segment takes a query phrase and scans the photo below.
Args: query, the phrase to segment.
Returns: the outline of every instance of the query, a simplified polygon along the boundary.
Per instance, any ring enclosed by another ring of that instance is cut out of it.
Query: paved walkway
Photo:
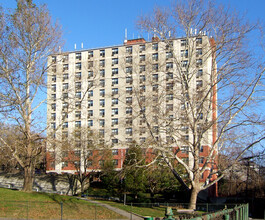
[[[143,218],[141,217],[128,212],[115,207],[113,207],[107,204],[101,203],[101,202],[88,199],[83,198],[81,199],[86,200],[90,202],[106,208],[115,212],[121,215],[127,217],[124,219],[137,220],[143,220]]]

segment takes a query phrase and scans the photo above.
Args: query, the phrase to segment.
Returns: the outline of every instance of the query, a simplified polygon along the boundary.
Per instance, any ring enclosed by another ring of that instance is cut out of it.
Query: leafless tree
[[[46,6],[44,5],[38,6],[33,4],[31,0],[18,0],[16,9],[12,12],[8,13],[7,11],[1,10],[1,14],[0,39],[1,43],[0,50],[0,83],[1,89],[0,98],[2,119],[4,123],[15,124],[21,136],[19,144],[10,143],[6,142],[4,138],[0,137],[1,142],[10,152],[24,170],[24,180],[23,191],[32,191],[36,160],[41,147],[37,143],[42,137],[41,133],[46,129],[41,124],[40,118],[42,107],[45,102],[44,94],[45,88],[45,81],[47,65],[47,56],[57,51],[60,45],[61,31],[60,27],[52,21]]]
[[[151,15],[141,16],[137,22],[139,29],[156,37],[152,40],[159,42],[158,55],[165,53],[168,59],[163,63],[158,63],[155,69],[146,70],[146,86],[149,82],[151,91],[145,94],[145,102],[140,101],[143,94],[139,87],[135,88],[135,96],[138,101],[139,116],[143,118],[148,129],[150,142],[145,144],[155,153],[153,159],[162,157],[179,182],[185,187],[191,191],[190,203],[189,207],[195,210],[198,192],[210,187],[223,177],[223,171],[232,167],[228,166],[218,169],[218,152],[225,152],[236,163],[249,148],[253,147],[265,138],[264,131],[259,127],[261,117],[259,111],[255,111],[255,99],[257,90],[264,71],[264,62],[254,54],[255,50],[250,37],[256,30],[256,24],[250,24],[246,19],[235,12],[220,5],[215,5],[213,1],[191,0],[188,1],[178,1],[169,8],[155,8]],[[188,178],[184,179],[173,166],[176,162],[182,165],[188,174]],[[179,50],[174,47],[172,40],[182,36]],[[149,66],[153,65],[154,61],[150,60]],[[182,159],[188,157],[188,161]]]

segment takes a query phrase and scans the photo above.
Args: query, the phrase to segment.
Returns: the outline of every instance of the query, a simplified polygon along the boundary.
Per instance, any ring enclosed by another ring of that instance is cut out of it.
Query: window
[[[105,67],[105,60],[100,60],[99,63],[100,67]]]
[[[158,82],[158,74],[153,74],[153,81]]]
[[[114,65],[118,64],[118,58],[112,58],[112,65]]]
[[[91,167],[92,165],[92,160],[87,160],[87,167]]]
[[[114,166],[117,166],[118,164],[118,159],[113,159],[112,161]]]
[[[81,126],[81,121],[75,121],[75,126],[76,128],[80,128]]]
[[[52,120],[56,120],[56,113],[51,113],[51,118]]]
[[[93,76],[93,71],[88,71],[88,78],[92,78]]]
[[[197,80],[196,83],[196,87],[197,89],[202,88],[203,84],[203,81],[201,80]]]
[[[204,157],[200,157],[199,159],[199,163],[202,164],[204,163]]]
[[[126,143],[132,143],[132,138],[126,138],[125,141],[126,139]]]
[[[198,44],[202,44],[202,38],[196,38],[196,42],[197,46]]]
[[[75,135],[74,133],[76,139],[80,139],[81,137],[81,132],[79,131],[75,131]],[[79,142],[79,141],[78,140],[78,142]]]
[[[200,146],[200,152],[203,152],[204,150],[203,146]]]
[[[146,79],[145,75],[140,75],[139,78],[140,83],[144,83],[146,80]]]
[[[56,56],[52,56],[52,63],[56,63]]]
[[[76,111],[75,113],[75,117],[79,119],[81,118],[81,111]]]
[[[144,72],[145,70],[145,65],[140,65],[140,73]]]
[[[93,86],[93,81],[88,81],[88,88],[94,87]]]
[[[126,63],[132,64],[132,57],[130,56],[128,57],[126,57]]]
[[[67,104],[69,103],[65,102],[62,104],[62,109],[65,110],[67,110],[69,105]]]
[[[197,67],[202,65],[202,59],[197,59],[196,62]]]
[[[118,104],[118,98],[112,98],[112,105]]]
[[[88,59],[92,58],[93,56],[93,51],[88,51]]]
[[[63,55],[63,57],[62,61],[64,62],[68,61],[68,55]]]
[[[112,149],[112,155],[118,155],[118,149]]]
[[[80,62],[75,64],[75,68],[78,70],[82,70],[81,69],[82,66]]]
[[[81,92],[79,91],[75,93],[75,98],[80,99],[81,99]],[[67,92],[66,94],[68,95]],[[64,94],[65,94],[65,93],[64,92]]]
[[[198,115],[198,119],[201,120],[203,119],[203,113],[199,113]]]
[[[152,53],[152,60],[154,61],[158,61],[158,53],[154,53],[153,55]]]
[[[62,138],[68,138],[68,131],[63,131],[62,134]]]
[[[56,92],[56,84],[52,84],[51,86],[51,90],[54,92]]]
[[[144,103],[145,101],[145,96],[140,96],[139,101],[141,102],[139,103]]]
[[[100,50],[100,55],[101,57],[105,57],[105,50]]]
[[[118,78],[112,78],[112,85],[117,85],[118,83]]]
[[[105,89],[100,89],[100,96],[103,97],[105,96]]]
[[[88,93],[88,97],[93,97],[93,90],[89,90]]]
[[[105,100],[104,99],[100,99],[100,101],[99,102],[101,107],[104,107],[105,105]]]
[[[62,164],[62,168],[68,167],[68,162],[67,161],[63,161]]]
[[[63,64],[63,71],[69,70],[68,69],[68,64]]]
[[[132,104],[132,97],[126,97],[126,104]]]
[[[105,133],[105,130],[103,129],[99,129],[99,136],[104,137]]]
[[[56,70],[56,65],[53,65],[52,68],[52,72],[54,72],[55,74]]]
[[[132,128],[126,128],[126,134],[132,135]]]
[[[102,127],[106,126],[105,125],[105,120],[104,119],[100,119],[99,121],[99,125]]]
[[[52,75],[51,80],[54,82],[56,82],[56,75]]]
[[[100,109],[99,111],[99,115],[103,117],[105,116],[105,110],[104,109]]]
[[[188,165],[189,163],[189,158],[187,157],[183,158],[182,157],[182,161],[186,164]]]
[[[141,52],[145,51],[145,45],[140,45],[139,48],[140,53]]]
[[[140,55],[139,60],[141,61],[139,62],[144,62],[145,60],[145,55]]]
[[[81,90],[81,82],[75,82],[75,89],[77,90]]]
[[[62,128],[64,128],[62,129],[68,128],[68,122],[63,122]]]
[[[112,108],[112,115],[118,115],[118,108]]]
[[[88,110],[88,117],[92,117],[93,115],[93,110]]]
[[[131,84],[133,81],[132,77],[130,76],[128,77],[126,77],[126,83],[127,83]]]
[[[128,47],[126,47],[126,53],[127,53],[131,54],[132,52],[132,46]]]
[[[203,76],[203,70],[201,69],[200,68],[197,72],[196,77],[198,78]]]
[[[112,144],[117,144],[118,143],[118,139],[112,139]]]
[[[114,135],[118,135],[118,129],[116,128],[114,129],[112,129],[111,134]]]
[[[93,100],[88,100],[88,107],[93,107]]]
[[[166,106],[166,110],[169,111],[173,111],[173,104],[167,104]]]
[[[69,75],[70,74],[66,73],[64,74],[63,75],[63,81],[64,81],[69,79]]]
[[[100,77],[105,77],[105,71],[106,70],[102,69],[100,71]]]
[[[111,124],[114,125],[118,125],[118,118],[114,118],[111,120]]]
[[[166,59],[168,59],[173,58],[173,54],[170,50],[170,52],[166,52]]]
[[[57,123],[53,122],[52,121],[51,126],[52,129],[56,129],[56,124]]]
[[[158,49],[158,43],[153,43],[152,45],[152,49],[157,51]]]
[[[185,39],[181,39],[181,46],[186,46],[187,44],[187,40]]]
[[[112,95],[118,94],[118,88],[112,88]]]
[[[88,120],[88,127],[92,127],[93,125],[93,120]]]
[[[145,85],[141,85],[140,88],[140,92],[145,92]]]
[[[78,60],[81,60],[81,53],[76,53],[75,56],[76,54],[75,58]]]
[[[139,139],[140,143],[145,143],[146,139],[145,137],[140,137]]]
[[[173,100],[173,94],[169,93],[171,94],[167,94],[166,96],[166,100]]]
[[[170,72],[166,74],[166,80],[173,79],[173,73],[170,73]]]
[[[158,84],[154,84],[152,87],[152,89],[154,92],[158,92]]]
[[[153,64],[152,67],[153,72],[154,71],[158,71],[158,64]]]
[[[75,107],[79,109],[81,108],[81,102],[80,101],[76,101],[75,103]]]
[[[112,76],[119,74],[118,73],[118,68],[112,68]]]
[[[132,67],[130,66],[131,67],[126,67],[126,73],[131,74],[132,74]]]
[[[181,50],[181,57],[186,57],[187,59],[188,55],[188,50]]]
[[[196,51],[196,56],[198,56],[202,55],[202,48],[197,48]]]
[[[184,60],[182,61],[181,62],[181,66],[183,67],[187,67],[188,65],[188,60]]]
[[[68,117],[68,113],[67,112],[63,112],[62,114],[62,118],[65,119],[69,118]]]
[[[167,63],[166,64],[166,70],[173,69],[173,62],[169,62]]]
[[[92,68],[93,66],[93,61],[89,61],[88,64],[88,69]]]
[[[132,118],[126,118],[125,120],[127,125],[132,125]]]
[[[112,56],[116,55],[117,53],[118,55],[118,48],[112,48]]]
[[[132,114],[132,107],[126,107],[126,114]]]

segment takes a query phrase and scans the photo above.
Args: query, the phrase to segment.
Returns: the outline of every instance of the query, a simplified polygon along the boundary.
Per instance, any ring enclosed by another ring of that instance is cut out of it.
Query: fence
[[[188,209],[188,203],[129,203],[126,205],[130,206],[130,212],[134,213],[138,212],[140,207],[148,208],[152,208],[152,214],[153,215],[149,214],[156,219],[161,218],[161,213],[165,213],[165,207],[171,207],[173,211],[174,217],[176,219],[184,220],[186,219],[199,220],[206,219],[204,220],[215,219],[222,219],[229,220],[227,219],[238,220],[244,220],[248,219],[248,204],[239,205],[237,204],[223,204],[201,203],[196,204],[196,213]]]
[[[120,219],[124,218],[124,217],[101,206],[87,202],[83,201],[77,202],[64,202],[66,203],[60,202],[31,202],[27,201],[23,202],[17,201],[0,201],[0,218],[13,219]]]

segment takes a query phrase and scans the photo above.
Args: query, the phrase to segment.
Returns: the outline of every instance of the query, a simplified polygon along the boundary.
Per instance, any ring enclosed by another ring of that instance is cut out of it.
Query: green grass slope
[[[63,219],[68,219],[125,219],[125,217],[105,208],[73,197],[54,194],[42,193],[38,193],[34,192],[30,193],[23,192],[0,188],[0,218],[39,219],[61,219],[61,211],[63,214]]]

